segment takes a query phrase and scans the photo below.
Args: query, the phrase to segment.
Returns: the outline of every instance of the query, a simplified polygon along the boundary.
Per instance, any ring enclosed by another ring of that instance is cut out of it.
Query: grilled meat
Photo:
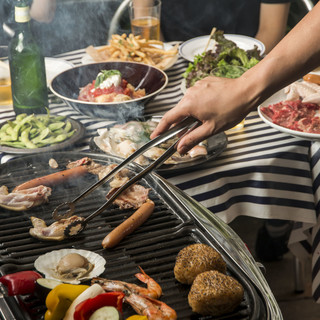
[[[124,191],[115,199],[114,203],[119,206],[120,209],[127,209],[131,208],[138,209],[141,205],[147,201],[149,192],[150,189],[137,184],[134,184]],[[107,199],[111,197],[113,193],[115,193],[116,192],[118,188],[112,188],[107,195]]]
[[[41,240],[47,240],[60,241],[66,238],[64,232],[67,226],[73,222],[77,220],[82,220],[85,218],[79,217],[74,215],[69,218],[65,219],[60,219],[60,220],[53,223],[49,226],[46,225],[45,221],[39,218],[33,217],[30,218],[33,225],[33,228],[30,229],[29,232],[31,236],[37,238]]]
[[[189,304],[193,311],[203,315],[208,315],[217,316],[231,312],[240,304],[244,296],[244,290],[241,284],[237,280],[230,276],[226,275],[214,270],[211,270],[200,274],[196,277],[191,287],[188,297]]]
[[[38,206],[44,203],[48,202],[48,198],[51,194],[51,188],[41,185],[39,186],[22,190],[12,191],[10,194],[6,186],[0,186],[0,207],[7,209],[16,211],[20,211],[27,210],[33,207]]]
[[[192,284],[197,275],[205,271],[212,270],[216,270],[226,274],[226,264],[219,252],[209,246],[205,244],[194,244],[184,248],[178,253],[174,269],[175,278],[180,282],[186,284]]]

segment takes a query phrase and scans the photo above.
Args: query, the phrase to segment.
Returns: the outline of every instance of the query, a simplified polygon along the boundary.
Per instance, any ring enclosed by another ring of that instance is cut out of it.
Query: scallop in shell
[[[105,269],[106,260],[99,255],[91,251],[74,249],[62,249],[60,250],[55,250],[40,256],[36,260],[34,265],[38,272],[42,273],[46,277],[44,278],[59,280],[66,283],[78,284],[82,281],[99,276]]]

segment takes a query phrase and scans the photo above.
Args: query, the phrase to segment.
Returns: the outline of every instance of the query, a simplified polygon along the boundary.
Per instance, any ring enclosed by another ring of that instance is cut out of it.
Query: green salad
[[[236,78],[242,75],[247,70],[257,64],[261,59],[260,51],[256,46],[251,50],[244,50],[238,47],[234,42],[229,40],[224,37],[224,32],[220,30],[215,32],[212,38],[216,43],[215,51],[209,50],[196,56],[193,63],[190,63],[183,76],[186,80],[186,88],[193,86],[195,82],[208,76],[215,76],[231,78]]]

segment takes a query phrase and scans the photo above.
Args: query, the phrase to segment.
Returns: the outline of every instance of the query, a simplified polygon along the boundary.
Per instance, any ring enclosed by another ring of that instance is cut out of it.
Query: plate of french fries
[[[86,48],[86,52],[81,61],[84,64],[96,62],[123,61],[128,61],[144,63],[163,70],[169,69],[178,59],[178,45],[174,46],[157,40],[147,40],[139,36],[135,36],[132,34],[127,35],[125,34],[120,35],[114,34],[109,41],[108,45],[97,47],[90,46]]]

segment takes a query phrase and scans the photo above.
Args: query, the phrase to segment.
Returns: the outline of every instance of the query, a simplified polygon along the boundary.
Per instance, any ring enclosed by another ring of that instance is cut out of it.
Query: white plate
[[[209,39],[209,35],[205,35],[191,39],[183,43],[179,48],[179,52],[182,57],[191,62],[193,62],[195,56],[204,52],[206,46]],[[264,44],[260,41],[254,38],[248,36],[233,34],[224,34],[225,38],[232,41],[236,43],[238,47],[245,50],[249,50],[254,48],[254,45],[256,45],[260,51],[262,56],[265,50]],[[214,40],[211,40],[207,50],[214,48],[215,42]]]
[[[97,62],[90,56],[90,55],[86,53],[82,58],[81,61],[82,64],[88,64]],[[167,70],[173,66],[176,62],[178,58],[178,54],[175,55],[177,56],[172,57],[171,61],[170,62],[163,71]],[[166,50],[171,50],[174,46],[170,45],[172,44],[164,43],[164,47],[162,47]],[[94,47],[96,48],[100,48],[104,46],[99,46],[101,47]],[[155,47],[160,47],[155,45]]]
[[[286,100],[286,95],[283,90],[280,90],[268,99],[261,105],[258,107],[258,111],[259,115],[264,122],[279,131],[283,133],[289,134],[289,135],[307,140],[319,140],[320,138],[320,134],[308,133],[294,130],[283,127],[272,122],[272,120],[261,111],[261,108],[264,107]]]
[[[66,70],[74,67],[74,65],[70,62],[66,61],[62,59],[47,57],[45,57],[45,63],[47,82],[47,86],[49,86],[53,78],[62,72]]]

